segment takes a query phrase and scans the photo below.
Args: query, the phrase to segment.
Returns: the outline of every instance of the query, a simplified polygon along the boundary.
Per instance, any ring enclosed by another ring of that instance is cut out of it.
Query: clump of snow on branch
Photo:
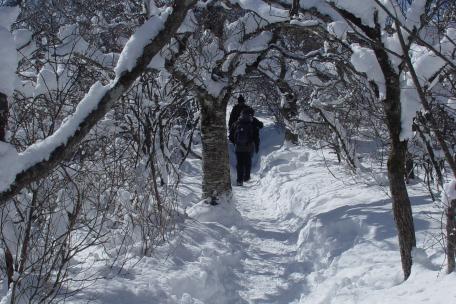
[[[152,17],[148,20],[140,27],[136,31],[130,38],[122,51],[119,59],[117,64],[115,68],[116,78],[119,78],[124,71],[131,71],[136,64],[138,58],[142,55],[144,47],[152,41],[164,27],[164,25],[168,17],[172,12],[172,8],[167,8],[161,15]]]
[[[408,29],[413,30],[414,27],[418,27],[421,23],[421,15],[425,12],[426,0],[414,0],[411,4],[411,5],[407,12],[406,17],[405,25]],[[398,15],[400,19],[400,14],[398,14]]]
[[[68,85],[72,83],[72,72],[68,69],[66,64],[52,64],[46,63],[41,69],[38,74],[34,94],[34,96],[39,96],[37,95],[48,93],[53,90],[58,90],[63,91]]]
[[[397,33],[393,33],[395,34],[389,36],[385,34],[382,38],[384,46],[391,52],[388,52],[388,57],[396,73],[399,73],[399,67],[403,62],[402,58],[400,57],[403,55],[403,51],[400,43],[399,38]]]
[[[16,76],[15,74],[17,66],[17,54],[14,40],[9,31],[4,28],[0,27],[0,67],[0,92],[7,95],[12,95],[14,89],[14,85]]]
[[[456,180],[451,180],[451,181],[445,184],[444,186],[444,190],[442,194],[442,200],[445,204],[449,204],[451,201],[456,199]]]
[[[227,49],[229,44],[233,40],[239,42],[242,36],[250,34],[267,25],[267,22],[259,17],[255,13],[248,12],[243,16],[239,18],[235,21],[226,25],[226,32],[229,34],[225,43]]]
[[[263,32],[253,38],[246,41],[240,45],[238,51],[243,52],[253,52],[253,54],[243,54],[239,60],[238,65],[234,72],[234,76],[245,75],[247,65],[253,64],[257,59],[260,54],[260,52],[268,48],[268,44],[272,38],[272,32]]]
[[[198,26],[194,13],[191,9],[187,14],[183,22],[179,28],[177,32],[178,33],[180,34],[190,32],[195,32]]]
[[[421,105],[418,94],[415,87],[410,75],[408,73],[401,76],[401,130],[400,139],[405,140],[413,138],[413,129],[412,131],[413,120],[416,115],[416,111],[420,111]]]
[[[244,42],[241,47],[239,51],[252,52],[258,52],[264,50],[268,47],[268,44],[272,38],[272,33],[270,32],[266,32],[264,31],[255,37]]]
[[[19,58],[19,60],[23,58],[28,58],[37,48],[36,43],[33,41],[32,36],[32,31],[31,31],[27,29],[17,29],[12,32],[12,34],[16,45],[16,49],[21,50],[18,54]]]
[[[149,17],[151,17],[155,15],[158,15],[163,11],[156,5],[155,0],[150,0],[148,1],[144,1],[144,3],[148,11],[149,15]]]
[[[446,104],[448,107],[454,110],[456,110],[456,99],[451,97],[447,100]]]
[[[401,34],[405,42],[407,43],[411,33],[415,27],[419,27],[421,21],[420,20],[421,15],[424,14],[425,6],[425,0],[417,0],[412,2],[411,7],[407,10],[405,18],[402,13],[396,12],[394,14],[400,25],[400,29],[396,28],[396,24],[391,25],[398,31],[401,30]],[[399,65],[403,62],[402,58],[403,52],[402,48],[400,44],[398,33],[395,33],[391,35],[384,33],[382,40],[384,44],[390,52],[388,52],[388,56],[393,65],[396,72],[400,71],[399,70]],[[402,28],[405,26],[406,30]]]
[[[244,9],[254,11],[262,18],[266,20],[271,23],[282,22],[290,19],[289,15],[289,11],[285,9],[279,8],[260,0],[231,0],[231,3],[238,4]]]
[[[401,76],[401,122],[402,130],[400,136],[402,140],[405,140],[413,137],[412,124],[417,111],[421,110],[421,104],[417,90],[412,80],[411,75],[408,73]],[[434,78],[435,78],[445,65],[446,61],[425,47],[416,46],[412,46],[412,55],[411,60],[421,86],[427,86],[429,90],[433,85],[429,82]],[[450,54],[456,49],[454,44],[450,42],[456,37],[456,29],[450,29],[447,30],[447,36],[443,38],[436,48],[440,49],[443,56],[451,60]]]
[[[424,85],[441,69],[443,68],[446,62],[440,57],[435,54],[431,51],[428,51],[419,53],[412,57],[413,64],[419,78],[420,83]],[[443,37],[439,44],[435,46],[441,53],[444,56],[450,61],[456,62],[453,58],[453,52],[455,51],[456,47],[454,43],[456,39],[456,28],[449,28],[446,32],[446,36]]]
[[[12,95],[16,78],[17,60],[16,44],[10,32],[11,26],[18,16],[20,12],[19,7],[0,7],[0,78],[0,93],[6,94],[8,96]]]
[[[243,40],[245,35],[251,34],[257,31],[267,25],[267,22],[263,19],[260,18],[255,14],[249,12],[235,21],[226,25],[227,40],[224,43],[224,49],[229,52],[241,49]]]
[[[295,19],[290,21],[290,24],[295,25],[302,27],[311,27],[319,25],[321,22],[318,20],[295,20]]]
[[[11,27],[11,26],[16,20],[20,13],[20,8],[17,6],[12,7],[10,6],[1,6],[0,9],[0,27],[2,27],[10,31]]]
[[[327,26],[327,30],[328,32],[336,37],[341,40],[345,40],[346,38],[347,33],[349,30],[349,25],[344,21],[336,21],[329,23]]]
[[[368,48],[362,47],[358,44],[352,44],[351,47],[353,53],[351,57],[351,62],[358,72],[365,73],[369,80],[374,81],[377,86],[379,91],[379,95],[380,99],[384,99],[386,95],[385,81],[384,76],[381,69],[374,51]]]
[[[332,0],[331,2],[337,7],[351,13],[357,17],[360,18],[362,23],[370,27],[375,27],[374,15],[376,11],[378,15],[378,21],[382,26],[387,19],[387,13],[380,5],[376,3],[376,0]],[[379,0],[380,3],[388,10],[394,13],[391,2],[390,0]]]
[[[79,26],[76,24],[70,24],[61,27],[57,35],[61,42],[61,44],[56,46],[56,55],[61,56],[68,56],[74,53],[80,54],[85,56],[105,67],[111,68],[114,67],[118,59],[119,54],[110,53],[106,54],[102,53],[99,49],[93,48],[90,45],[79,33]]]
[[[91,88],[78,105],[74,113],[66,119],[55,133],[48,137],[28,147],[24,152],[17,154],[13,148],[7,144],[3,143],[0,147],[0,159],[1,163],[8,163],[8,166],[4,166],[0,173],[0,192],[8,189],[14,181],[17,174],[44,160],[48,160],[52,152],[59,146],[67,143],[68,139],[78,130],[80,125],[90,113],[96,109],[101,99],[111,87],[113,85],[104,86],[97,82]]]
[[[8,187],[14,180],[15,176],[14,172],[18,171],[11,168],[13,164],[18,164],[18,154],[15,148],[11,144],[4,142],[0,141],[0,158],[2,165],[2,169],[0,172],[0,188],[3,189]]]

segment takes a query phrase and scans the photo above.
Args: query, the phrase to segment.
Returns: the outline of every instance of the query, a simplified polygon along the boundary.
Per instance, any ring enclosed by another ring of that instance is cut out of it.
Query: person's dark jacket
[[[254,110],[243,102],[241,103],[237,103],[233,108],[230,114],[228,125],[231,130],[232,125],[239,119],[240,115],[243,110]]]
[[[260,136],[260,129],[262,129],[264,125],[260,120],[253,116],[254,111],[251,107],[247,106],[247,108],[244,108],[248,114],[252,117],[252,121],[254,129],[254,142],[255,152],[257,153],[259,152]],[[230,142],[235,143],[234,140],[235,129],[234,125],[237,120],[231,124],[229,124],[229,138]],[[240,115],[239,113],[238,116]],[[231,120],[231,115],[230,118]]]
[[[235,145],[235,152],[244,152],[251,153],[255,148],[255,135],[256,129],[255,125],[254,120],[247,112],[243,111],[240,116],[238,120],[234,122],[230,130],[230,139]],[[251,131],[251,137],[248,143],[241,145],[236,142],[236,135],[240,127],[249,128]]]

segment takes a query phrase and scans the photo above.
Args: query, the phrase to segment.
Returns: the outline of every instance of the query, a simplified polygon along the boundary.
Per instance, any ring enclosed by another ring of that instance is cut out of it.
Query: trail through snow
[[[240,233],[245,250],[245,255],[239,275],[244,290],[240,292],[241,297],[248,302],[261,303],[273,303],[279,300],[288,302],[298,297],[305,283],[305,277],[302,271],[303,266],[296,262],[297,249],[296,244],[298,233],[296,229],[296,223],[291,223],[289,218],[278,223],[277,216],[277,209],[270,205],[266,204],[259,198],[262,190],[260,182],[256,176],[246,187],[238,187],[234,192],[236,207],[240,212],[246,224],[244,231]]]
[[[261,134],[262,141],[260,154],[255,156],[252,180],[241,187],[233,187],[233,197],[214,207],[199,201],[201,173],[199,159],[187,160],[181,190],[180,205],[185,212],[177,226],[178,232],[169,242],[157,248],[151,257],[133,258],[131,266],[122,270],[109,268],[97,260],[97,254],[93,253],[84,258],[84,263],[89,263],[94,271],[104,271],[106,277],[81,291],[68,303],[129,304],[171,303],[184,304],[235,304],[292,303],[296,304],[393,303],[449,303],[456,301],[456,292],[453,287],[456,275],[445,275],[441,268],[444,258],[442,249],[437,243],[440,224],[438,220],[441,214],[418,185],[409,186],[418,241],[412,274],[409,280],[403,283],[396,232],[387,191],[378,184],[386,180],[383,175],[373,177],[364,171],[355,177],[334,161],[334,155],[304,147],[288,146],[283,143],[283,136],[269,120]],[[233,182],[235,179],[235,160],[231,159]]]

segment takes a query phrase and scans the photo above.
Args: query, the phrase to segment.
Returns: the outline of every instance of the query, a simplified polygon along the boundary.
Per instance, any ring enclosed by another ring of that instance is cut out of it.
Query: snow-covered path
[[[245,289],[239,293],[248,303],[275,303],[279,300],[283,303],[289,303],[299,297],[305,282],[305,278],[301,263],[296,263],[296,244],[299,231],[294,231],[287,221],[281,223],[277,217],[277,212],[272,207],[259,199],[262,188],[257,176],[254,176],[253,180],[243,187],[237,187],[234,192],[236,207],[240,212],[245,222],[245,231],[241,231],[242,241],[245,246],[245,257],[242,262],[241,272],[239,276]]]
[[[440,223],[429,216],[429,210],[436,213],[426,194],[416,187],[410,186],[418,244],[413,271],[409,280],[403,283],[395,228],[389,198],[378,184],[379,175],[374,181],[367,176],[352,176],[329,154],[307,148],[283,145],[283,135],[269,122],[262,131],[262,151],[255,158],[252,180],[241,187],[233,187],[233,197],[214,206],[198,201],[201,175],[199,160],[189,160],[185,169],[188,175],[184,179],[182,187],[181,207],[187,210],[178,226],[179,233],[166,244],[157,248],[152,256],[134,260],[133,266],[120,273],[113,271],[109,279],[101,280],[79,294],[68,303],[123,304],[328,304],[439,303],[456,301],[456,293],[453,289],[455,274],[443,275],[440,267],[444,257],[441,249],[434,239]],[[95,261],[92,265],[93,269],[101,269],[106,266]],[[94,255],[90,255],[86,261],[93,261]]]

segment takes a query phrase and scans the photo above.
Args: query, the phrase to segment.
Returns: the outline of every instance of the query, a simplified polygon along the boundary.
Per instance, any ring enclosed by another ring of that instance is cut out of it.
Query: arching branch
[[[196,3],[196,0],[179,1],[174,2],[173,8],[173,12],[167,19],[162,30],[145,46],[142,53],[131,70],[123,72],[116,80],[112,82],[110,87],[101,97],[97,107],[87,115],[85,119],[79,123],[78,127],[74,134],[70,135],[65,143],[56,147],[49,153],[49,157],[29,166],[15,176],[13,181],[7,189],[3,190],[0,194],[0,206],[17,194],[25,187],[31,183],[45,177],[53,169],[62,161],[70,157],[74,149],[90,131],[96,124],[112,107],[115,102],[127,91],[139,76],[146,70],[147,66],[154,56],[168,43],[178,30],[186,15],[188,10]],[[8,165],[3,163],[2,167]]]

